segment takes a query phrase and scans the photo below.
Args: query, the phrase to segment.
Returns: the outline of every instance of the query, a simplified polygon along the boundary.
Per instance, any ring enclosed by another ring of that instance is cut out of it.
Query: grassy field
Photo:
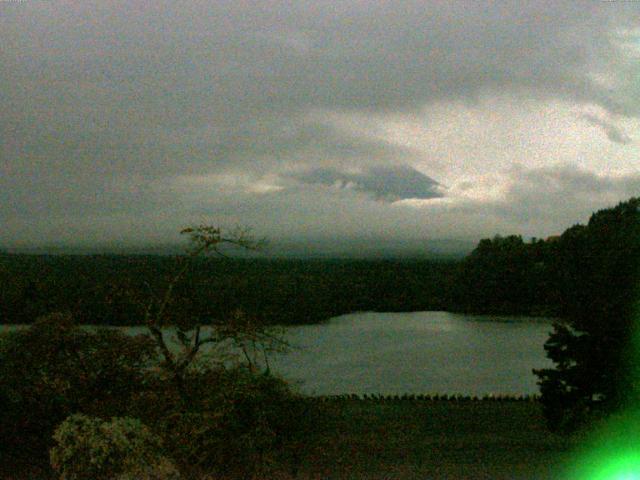
[[[494,400],[457,402],[453,401],[398,401],[392,402],[339,400],[322,403],[322,411],[311,431],[301,440],[296,463],[297,469],[279,469],[264,476],[274,480],[317,480],[370,479],[375,480],[412,479],[511,479],[546,479],[561,480],[564,463],[570,458],[572,448],[578,444],[578,439],[550,433],[546,428],[539,404],[535,401],[502,401]],[[51,478],[45,470],[32,469],[3,475],[0,467],[0,479],[21,479]]]
[[[385,403],[346,400],[330,405],[326,422],[318,426],[316,433],[309,441],[303,455],[301,467],[297,478],[333,479],[558,479],[577,439],[550,433],[547,429],[538,402],[484,401],[480,402],[412,401]]]

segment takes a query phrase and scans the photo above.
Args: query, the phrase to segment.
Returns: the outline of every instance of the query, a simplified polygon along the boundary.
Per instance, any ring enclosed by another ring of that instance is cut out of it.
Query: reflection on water
[[[536,378],[530,370],[551,365],[542,347],[551,329],[550,321],[512,317],[468,316],[443,312],[416,312],[412,313],[358,313],[335,318],[326,324],[288,328],[288,340],[299,348],[273,359],[272,368],[288,379],[301,382],[300,389],[310,394],[371,393],[398,394],[406,393],[521,394],[537,393]]]

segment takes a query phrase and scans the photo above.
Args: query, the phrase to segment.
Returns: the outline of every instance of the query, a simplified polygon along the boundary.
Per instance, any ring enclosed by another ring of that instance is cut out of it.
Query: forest
[[[266,323],[282,325],[316,323],[337,315],[359,311],[402,311],[441,310],[447,308],[447,291],[457,264],[449,260],[330,260],[242,259],[207,257],[193,262],[187,275],[176,290],[182,304],[205,325],[239,309]],[[177,259],[171,256],[149,255],[128,256],[108,255],[34,255],[6,254],[0,256],[0,324],[28,324],[39,316],[52,311],[72,312],[81,324],[136,325],[141,323],[141,300],[161,288],[175,269]]]
[[[471,254],[463,259],[411,259],[326,260],[251,258],[201,258],[193,263],[185,279],[176,289],[180,299],[203,324],[214,322],[238,309],[268,324],[288,325],[318,323],[338,315],[362,311],[410,311],[443,310],[471,313],[518,314],[552,316],[559,313],[562,305],[557,288],[561,280],[556,261],[560,245],[556,240],[533,240],[526,242],[518,235],[482,240]],[[37,255],[0,253],[0,324],[29,324],[37,317],[52,311],[71,312],[80,323],[99,325],[140,325],[143,299],[164,285],[176,266],[176,257],[165,255]]]

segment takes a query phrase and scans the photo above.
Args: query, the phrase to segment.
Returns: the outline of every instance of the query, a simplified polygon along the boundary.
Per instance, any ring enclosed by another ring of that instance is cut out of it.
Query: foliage
[[[553,315],[559,310],[556,295],[556,280],[552,273],[555,257],[555,243],[534,239],[528,243],[524,242],[521,236],[513,235],[504,237],[497,235],[492,239],[483,239],[469,256],[461,263],[450,287],[451,297],[451,305],[454,310],[461,310],[473,313],[516,314],[536,314]]]
[[[56,430],[53,437],[57,444],[50,451],[51,464],[62,480],[88,480],[113,479],[122,480],[135,479],[162,480],[179,479],[179,474],[168,459],[162,455],[162,443],[159,437],[153,433],[137,419],[115,417],[107,422],[95,417],[76,414],[67,418]]]
[[[637,299],[640,268],[640,198],[633,198],[612,208],[599,211],[592,215],[587,226],[577,225],[567,230],[560,238],[555,265],[558,281],[558,290],[562,307],[562,319],[555,323],[554,330],[545,346],[548,355],[556,367],[536,371],[541,389],[542,399],[550,426],[572,428],[598,412],[615,410],[639,399],[638,382],[638,356],[632,341],[636,327],[634,323],[634,309]]]
[[[46,451],[47,443],[55,426],[72,413],[80,412],[103,416],[119,415],[125,412],[135,391],[143,387],[145,370],[155,356],[154,344],[144,337],[131,337],[112,329],[87,330],[76,326],[71,317],[65,314],[53,314],[37,320],[31,327],[2,334],[0,338],[0,407],[3,413],[0,417],[1,446],[8,448],[24,448],[37,452]]]
[[[450,309],[448,292],[457,261],[431,260],[340,260],[202,257],[191,259],[189,268],[184,277],[173,290],[174,304],[204,325],[232,315],[234,311],[240,310],[266,324],[284,325],[317,323],[338,315],[359,311],[407,311]],[[182,265],[182,259],[167,255],[39,255],[11,254],[0,258],[0,324],[28,324],[39,316],[55,311],[71,311],[80,324],[123,326],[141,325],[147,300],[152,292],[158,295]]]
[[[211,322],[208,329],[203,329],[202,320],[176,292],[183,285],[190,270],[196,261],[209,253],[225,256],[221,249],[224,245],[246,249],[258,249],[261,244],[242,230],[225,237],[217,227],[201,226],[185,229],[180,233],[189,235],[191,244],[185,255],[179,258],[176,270],[160,290],[150,289],[150,296],[141,302],[144,308],[144,322],[162,357],[158,380],[163,392],[156,390],[150,396],[138,398],[143,404],[151,398],[162,406],[159,414],[149,418],[145,412],[140,412],[162,436],[183,470],[194,473],[238,471],[240,476],[264,468],[271,453],[284,435],[277,431],[278,419],[286,418],[293,412],[282,410],[291,395],[285,382],[268,375],[268,352],[285,349],[288,345],[274,329],[239,310]],[[233,347],[243,354],[235,369],[228,370],[229,360],[224,352]],[[179,348],[169,348],[167,326],[173,330]],[[173,387],[174,395],[167,389],[166,380]],[[208,356],[201,355],[205,346],[209,348]],[[267,369],[263,375],[258,373],[263,366]]]
[[[10,381],[1,390],[3,403],[15,407],[6,422],[13,436],[27,442],[32,438],[45,444],[56,424],[69,415],[79,413],[103,418],[126,415],[142,419],[166,444],[182,470],[192,473],[227,473],[231,470],[245,476],[263,470],[287,449],[288,442],[299,434],[304,411],[296,407],[300,404],[285,382],[269,374],[268,353],[288,346],[279,333],[259,319],[238,309],[212,320],[206,329],[189,301],[187,277],[195,263],[208,253],[221,254],[223,245],[252,249],[260,246],[243,231],[226,237],[215,227],[202,226],[182,231],[191,237],[191,248],[167,271],[162,284],[148,287],[145,292],[124,292],[138,309],[149,334],[132,339],[115,330],[101,329],[93,331],[76,327],[68,314],[55,314],[38,321],[29,328],[7,334],[0,348],[0,360],[7,360],[0,368]],[[57,432],[55,439],[61,444],[52,451],[52,464],[66,478],[109,478],[129,470],[140,446],[133,432],[121,433],[138,427],[125,420],[110,424],[82,416],[71,417]],[[230,349],[240,353],[234,363],[223,353]],[[155,471],[132,473],[127,475],[157,475]],[[168,335],[174,335],[178,347],[169,343]]]
[[[451,285],[452,299],[450,304],[453,308],[475,313],[543,314],[557,317],[553,332],[545,346],[548,356],[555,364],[554,368],[537,370],[545,412],[551,426],[555,428],[572,428],[601,411],[610,411],[638,399],[638,376],[640,369],[638,354],[631,343],[634,331],[633,310],[637,298],[640,269],[640,199],[633,198],[617,206],[594,213],[586,225],[576,225],[568,229],[559,237],[524,242],[520,236],[497,237],[482,240],[475,249],[460,265]]]
[[[186,383],[190,369],[194,364],[202,347],[208,344],[219,346],[229,343],[241,349],[249,366],[255,368],[255,357],[249,355],[250,348],[253,352],[261,351],[266,361],[266,351],[286,348],[287,344],[265,324],[253,321],[241,312],[214,322],[208,333],[203,332],[201,319],[194,315],[174,293],[175,289],[180,285],[195,260],[210,253],[224,256],[221,250],[225,245],[250,250],[258,250],[265,241],[255,241],[246,230],[237,230],[228,236],[223,235],[220,229],[205,225],[184,229],[180,233],[189,235],[191,246],[183,257],[179,257],[179,266],[162,290],[157,296],[151,289],[151,296],[144,302],[144,323],[163,358],[161,365],[176,388],[185,407],[189,407],[193,400],[189,393]],[[170,348],[166,336],[166,327],[173,327],[179,346],[178,352]]]
[[[285,459],[296,456],[292,453],[294,445],[300,446],[305,435],[312,427],[310,422],[316,409],[292,392],[285,381],[275,376],[254,370],[244,363],[231,368],[217,366],[203,366],[189,370],[185,381],[191,401],[186,407],[177,393],[171,394],[165,383],[159,382],[156,388],[149,389],[133,402],[131,414],[140,418],[163,438],[168,454],[175,459],[181,471],[193,477],[205,473],[228,474],[235,478],[273,467]]]

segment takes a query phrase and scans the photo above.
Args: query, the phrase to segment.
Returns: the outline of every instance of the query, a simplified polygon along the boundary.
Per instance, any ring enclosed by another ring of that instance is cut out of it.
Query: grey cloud
[[[378,140],[352,135],[330,126],[303,120],[289,122],[280,121],[261,125],[261,135],[249,134],[225,138],[214,146],[217,160],[233,168],[233,162],[248,158],[263,161],[251,167],[255,169],[274,168],[274,163],[295,163],[299,165],[304,164],[357,162],[359,164],[379,163],[383,162],[391,164],[410,161],[418,157],[419,153],[410,148]]]
[[[275,241],[294,238],[336,239],[381,236],[391,240],[430,238],[463,237],[475,239],[491,236],[497,233],[542,237],[560,233],[577,222],[586,222],[592,212],[615,204],[621,200],[634,196],[640,189],[640,173],[621,176],[598,175],[575,164],[544,168],[521,168],[512,172],[513,183],[503,199],[486,201],[427,202],[416,208],[401,203],[373,202],[354,188],[344,188],[345,182],[352,181],[352,176],[336,170],[307,172],[308,180],[301,188],[290,188],[260,196],[240,195],[236,198],[215,198],[193,207],[198,215],[212,215],[216,218],[222,218],[232,211]],[[336,185],[341,195],[327,193],[327,187]],[[276,212],[287,212],[283,216]]]
[[[97,178],[89,184],[70,183],[58,177],[42,178],[26,176],[12,182],[0,177],[0,218],[0,222],[10,225],[18,219],[26,219],[32,223],[48,223],[61,220],[90,216],[129,215],[132,220],[144,218],[148,213],[165,209],[176,203],[169,192],[133,177],[129,179],[117,178]]]
[[[292,174],[292,178],[307,184],[318,184],[328,186],[336,186],[340,188],[350,188],[373,195],[376,199],[391,202],[403,199],[423,199],[438,198],[443,196],[442,189],[439,183],[411,167],[404,165],[396,166],[375,166],[358,173],[351,173],[332,168],[318,168],[307,172]]]
[[[614,124],[597,116],[589,114],[585,114],[581,117],[591,124],[601,128],[612,142],[623,144],[628,144],[632,142],[631,138],[621,129]]]
[[[116,136],[130,136],[131,129],[176,129],[210,123],[241,133],[254,118],[270,115],[282,118],[310,107],[382,110],[415,109],[431,101],[450,98],[473,99],[488,89],[528,89],[554,96],[606,104],[607,108],[618,108],[614,99],[590,80],[589,72],[606,58],[616,58],[611,46],[609,25],[622,23],[624,7],[612,8],[592,2],[538,2],[534,3],[502,2],[499,7],[481,3],[444,4],[421,1],[395,2],[323,2],[271,1],[259,2],[156,2],[134,8],[108,2],[61,6],[55,2],[5,7],[0,38],[5,46],[0,81],[10,107],[30,121],[44,120],[86,131],[106,130]]]
[[[617,115],[639,115],[640,103],[634,73],[629,71],[614,44],[616,32],[637,24],[639,8],[631,2],[549,1],[462,2],[326,0],[195,1],[179,2],[165,0],[124,3],[111,1],[57,2],[0,2],[0,175],[0,217],[7,223],[41,217],[35,213],[48,208],[79,214],[130,210],[133,220],[173,206],[171,193],[154,191],[153,184],[169,184],[176,176],[209,173],[272,173],[326,169],[324,176],[355,185],[378,198],[432,198],[439,195],[436,182],[414,171],[393,166],[426,160],[410,149],[352,135],[304,120],[307,111],[378,113],[416,112],[433,103],[453,101],[473,102],[485,95],[508,92],[578,103],[594,103]],[[609,72],[617,82],[612,90],[593,80],[598,72]],[[613,141],[627,140],[618,130],[602,126]],[[345,163],[360,169],[361,174],[345,174]],[[119,192],[112,185],[129,185],[134,194]],[[320,186],[325,181],[312,175],[306,181]],[[376,172],[374,164],[388,165]]]
[[[629,174],[620,176],[600,175],[583,168],[578,164],[566,164],[553,167],[526,169],[517,177],[520,181],[515,184],[513,192],[534,190],[543,184],[547,186],[541,190],[547,193],[552,192],[559,194],[566,194],[568,199],[579,195],[592,195],[596,197],[603,194],[614,194],[621,197],[630,196],[640,190],[640,173]]]
[[[266,113],[284,115],[311,107],[383,110],[416,109],[431,101],[450,98],[473,99],[487,90],[527,89],[550,96],[600,103],[607,107],[631,111],[590,79],[591,69],[604,68],[603,59],[617,58],[611,46],[611,27],[628,23],[627,6],[613,7],[592,2],[501,2],[499,6],[479,2],[458,4],[420,1],[394,2],[372,2],[284,1],[159,3],[126,8],[109,1],[62,7],[55,2],[6,8],[2,32],[6,68],[0,79],[12,98],[22,100],[37,90],[36,98],[19,109],[31,117],[42,118],[44,109],[57,112],[58,121],[73,122],[76,128],[91,129],[104,125],[115,132],[125,132],[133,126],[172,128],[211,122],[241,129],[246,121]],[[18,84],[26,85],[24,89],[9,88]]]
[[[636,195],[640,190],[640,174],[636,173],[619,176],[599,175],[584,169],[577,164],[543,168],[521,169],[514,171],[514,183],[503,200],[491,204],[485,207],[494,214],[517,226],[517,230],[529,230],[533,236],[545,230],[548,234],[558,233],[575,223],[586,221],[591,213],[599,209],[614,205],[620,201]]]

